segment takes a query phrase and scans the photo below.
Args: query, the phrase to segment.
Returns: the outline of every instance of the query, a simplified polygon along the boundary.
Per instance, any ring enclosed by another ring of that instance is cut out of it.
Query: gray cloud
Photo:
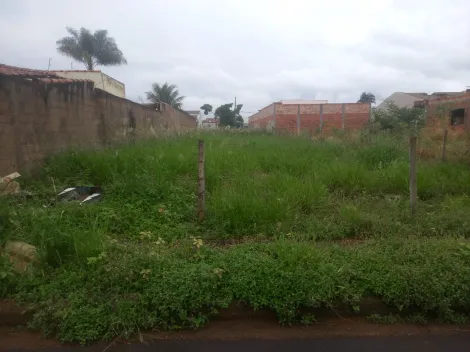
[[[443,6],[439,0],[364,0],[360,1],[272,0],[177,0],[171,1],[83,0],[79,3],[54,0],[3,0],[0,15],[0,37],[0,62],[13,65],[45,69],[51,57],[53,69],[69,69],[72,61],[56,53],[55,41],[66,33],[65,26],[108,29],[128,59],[128,66],[100,68],[107,73],[125,83],[128,98],[144,97],[153,82],[170,82],[178,85],[182,94],[186,96],[185,108],[194,109],[207,102],[216,105],[232,101],[237,95],[237,101],[244,104],[245,115],[258,110],[274,100],[293,98],[313,98],[347,102],[356,100],[363,90],[371,91],[384,98],[394,91],[418,91],[463,90],[470,81],[470,24],[467,20],[470,4],[464,0],[450,0]],[[73,63],[74,69],[82,69],[79,63]]]

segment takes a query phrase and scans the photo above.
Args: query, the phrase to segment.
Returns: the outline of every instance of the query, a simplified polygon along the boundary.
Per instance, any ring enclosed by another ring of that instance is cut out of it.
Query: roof
[[[1,64],[0,65],[0,76],[4,76],[20,78],[25,79],[47,83],[62,83],[85,82],[92,82],[91,80],[63,78],[52,72],[51,71],[23,68]]]
[[[388,108],[388,103],[392,102],[396,105],[401,108],[413,108],[415,105],[415,101],[422,101],[426,100],[431,101],[448,97],[448,98],[453,97],[459,96],[465,94],[465,90],[464,92],[435,92],[431,94],[423,93],[395,92],[384,100],[384,101],[377,106],[378,109],[384,109]]]
[[[403,94],[409,95],[423,100],[426,99],[435,99],[439,97],[448,96],[454,96],[463,94],[465,91],[461,92],[434,92],[430,94],[424,93],[410,93],[404,92]]]
[[[54,72],[101,72],[101,70],[51,70]]]
[[[424,99],[428,98],[428,94],[426,93],[412,93],[404,92],[403,94],[409,95],[419,99]]]

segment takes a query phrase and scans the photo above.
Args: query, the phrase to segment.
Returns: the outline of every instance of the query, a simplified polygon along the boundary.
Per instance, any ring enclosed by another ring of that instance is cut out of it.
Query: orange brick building
[[[469,120],[470,108],[470,90],[459,94],[436,99],[427,99],[423,101],[415,101],[415,107],[420,108],[425,108],[426,114],[427,125],[436,125],[441,123],[440,120],[443,119],[447,120],[447,124],[453,127],[453,129],[470,131],[470,124]]]
[[[281,131],[288,131],[294,133],[299,133],[303,131],[330,131],[334,129],[343,129],[354,130],[359,129],[371,119],[371,105],[362,103],[336,103],[330,104],[324,101],[298,101],[284,101],[276,102],[262,109],[257,113],[249,117],[249,127],[255,129],[263,129]]]

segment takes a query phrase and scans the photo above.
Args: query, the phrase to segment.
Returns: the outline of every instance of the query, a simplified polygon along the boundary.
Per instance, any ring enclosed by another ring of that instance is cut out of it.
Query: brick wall
[[[250,117],[249,118],[249,127],[257,129],[273,129],[287,131],[294,133],[298,131],[313,131],[317,130],[328,131],[335,129],[360,129],[370,118],[371,109],[370,104],[353,103],[347,104],[287,104],[275,103],[266,107]]]
[[[450,111],[457,109],[464,109],[464,124],[460,125],[452,126],[452,129],[457,130],[465,130],[470,133],[470,123],[469,119],[470,113],[470,93],[466,93],[458,96],[451,96],[449,97],[431,100],[426,100],[423,105],[426,109],[426,124],[431,127],[436,127],[440,126],[444,123],[450,125]],[[448,121],[441,121],[442,118],[446,119]],[[443,113],[449,116],[442,116]]]
[[[93,83],[79,82],[67,84],[52,84],[36,83],[0,76],[0,176],[16,171],[24,170],[41,164],[45,157],[72,147],[87,148],[95,148],[135,138],[144,138],[174,131],[196,128],[197,121],[185,112],[163,105],[161,112],[93,88]]]

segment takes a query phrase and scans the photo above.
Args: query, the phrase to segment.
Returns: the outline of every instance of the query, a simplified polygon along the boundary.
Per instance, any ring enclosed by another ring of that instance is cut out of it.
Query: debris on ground
[[[30,244],[20,241],[7,241],[4,248],[4,253],[9,259],[12,264],[15,271],[19,273],[25,273],[28,267],[31,263],[35,262],[37,258],[37,254],[36,247]]]
[[[14,181],[13,180],[21,176],[19,173],[15,172],[11,174],[4,177],[0,177],[0,196],[5,196],[13,194],[16,194],[20,192],[20,186],[18,182]]]
[[[102,187],[98,186],[81,186],[79,187],[74,187],[68,188],[59,193],[58,196],[59,201],[64,202],[74,201],[78,201],[82,204],[92,203],[101,201],[103,192]]]

